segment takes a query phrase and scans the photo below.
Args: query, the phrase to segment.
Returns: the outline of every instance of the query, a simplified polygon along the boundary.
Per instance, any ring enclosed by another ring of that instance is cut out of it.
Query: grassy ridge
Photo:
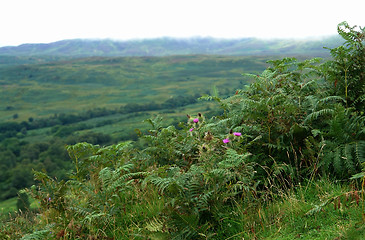
[[[200,54],[231,55],[307,55],[311,55],[320,53],[321,56],[328,56],[328,52],[323,49],[323,46],[332,47],[340,44],[341,40],[335,36],[319,39],[309,39],[305,40],[283,39],[265,40],[253,38],[234,39],[196,38],[181,39],[169,38],[163,38],[123,41],[101,40],[87,40],[80,39],[66,40],[45,44],[25,44],[14,47],[4,47],[0,48],[0,55],[21,56],[65,56],[69,57],[102,56],[158,56],[177,55]]]

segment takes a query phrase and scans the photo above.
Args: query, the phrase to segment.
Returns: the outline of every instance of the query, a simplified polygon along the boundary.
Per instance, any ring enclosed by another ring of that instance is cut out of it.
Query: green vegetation
[[[162,103],[173,97],[208,93],[211,86],[215,85],[227,94],[246,82],[242,77],[242,72],[259,72],[266,68],[267,57],[260,57],[254,58],[246,57],[208,56],[191,55],[193,56],[149,57],[125,57],[105,58],[99,57],[25,65],[18,65],[0,69],[0,82],[1,86],[0,95],[0,121],[8,121],[13,119],[14,114],[18,114],[17,121],[28,121],[29,118],[46,117],[61,113],[77,113],[100,108],[117,109],[129,103],[137,104],[156,103]]]
[[[263,57],[252,58],[244,57],[210,56],[190,55],[192,56],[150,57],[138,57],[88,58],[59,61],[33,64],[21,64],[15,63],[11,66],[0,69],[1,82],[0,101],[0,200],[15,197],[20,189],[31,186],[34,182],[31,170],[45,170],[50,176],[65,179],[68,173],[73,167],[64,145],[85,141],[94,144],[106,145],[127,140],[137,140],[135,129],[147,130],[147,125],[142,121],[159,113],[166,118],[166,124],[177,124],[184,119],[186,111],[198,111],[213,115],[212,103],[198,101],[199,97],[209,92],[212,86],[217,86],[225,96],[229,94],[249,80],[242,77],[242,72],[260,72],[267,66]]]
[[[2,221],[0,237],[9,239],[227,239],[364,239],[365,233],[364,193],[365,189],[365,119],[364,111],[365,71],[365,28],[350,27],[345,21],[338,25],[338,33],[346,43],[330,50],[332,58],[325,61],[316,58],[302,61],[291,57],[269,61],[269,67],[260,74],[246,74],[254,80],[228,97],[220,96],[217,88],[213,88],[212,93],[201,96],[202,100],[213,101],[220,106],[220,113],[211,116],[189,109],[187,118],[178,125],[164,122],[161,117],[152,117],[146,120],[150,127],[149,131],[137,131],[138,139],[105,146],[80,141],[75,144],[67,144],[66,149],[74,168],[65,179],[51,177],[44,171],[34,171],[36,184],[25,191],[40,203],[39,215],[29,211]],[[54,132],[59,133],[60,128],[55,128]]]

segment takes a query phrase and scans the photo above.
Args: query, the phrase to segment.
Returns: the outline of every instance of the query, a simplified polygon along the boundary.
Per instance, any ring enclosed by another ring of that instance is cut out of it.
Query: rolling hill
[[[332,48],[339,45],[342,41],[337,37],[330,37],[318,40],[301,40],[285,39],[265,40],[253,38],[237,39],[192,38],[186,39],[164,38],[122,41],[79,39],[65,40],[44,44],[25,44],[17,46],[0,47],[0,56],[51,56],[76,57],[99,56],[159,56],[176,55],[199,54],[228,55],[282,55],[289,56],[293,55],[328,56],[328,51],[322,48],[324,46]]]

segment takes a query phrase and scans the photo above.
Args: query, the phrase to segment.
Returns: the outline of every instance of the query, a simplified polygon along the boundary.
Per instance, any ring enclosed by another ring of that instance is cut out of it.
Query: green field
[[[50,116],[56,113],[64,113],[84,111],[98,107],[117,108],[128,103],[163,102],[174,96],[190,94],[208,94],[211,90],[212,86],[216,86],[222,92],[229,94],[246,83],[247,79],[243,78],[242,73],[253,73],[262,71],[266,66],[267,57],[238,57],[216,56],[193,56],[146,57],[102,58],[102,57],[53,62],[42,64],[19,65],[0,69],[0,121],[12,121],[14,113],[18,115],[17,121],[27,121],[29,117],[37,118]]]
[[[243,73],[254,73],[262,71],[267,65],[268,57],[242,57],[190,55],[188,56],[151,57],[115,57],[111,58],[99,57],[59,61],[39,64],[17,65],[5,68],[0,68],[0,122],[12,121],[17,122],[27,121],[31,118],[43,118],[65,113],[67,114],[84,112],[97,108],[118,109],[128,104],[162,103],[176,96],[197,96],[211,93],[213,85],[224,95],[232,94],[237,89],[247,83],[248,79],[242,76]],[[119,127],[115,128],[117,115],[109,117],[114,119],[106,133],[110,134],[123,131],[126,127],[130,133],[134,128],[141,127],[142,118],[134,119],[133,124],[127,115],[119,117]],[[208,102],[190,105],[186,108],[178,107],[164,114],[168,118],[173,117],[176,121],[187,114],[199,111],[207,111]],[[34,135],[43,135],[48,133],[39,129],[31,131],[28,135],[31,139],[36,139]],[[145,114],[152,114],[163,113],[162,108],[158,112],[154,111]],[[108,120],[103,118],[98,121]],[[98,133],[99,129],[93,129]]]
[[[17,198],[15,197],[16,198],[11,198],[0,202],[0,219],[7,216],[7,214],[16,212],[17,210],[16,204],[17,202]],[[31,197],[30,201],[30,205],[31,209],[35,209],[39,207],[39,203],[38,203],[33,199]]]

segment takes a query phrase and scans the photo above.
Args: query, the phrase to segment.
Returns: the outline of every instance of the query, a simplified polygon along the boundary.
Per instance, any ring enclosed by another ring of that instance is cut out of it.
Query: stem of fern
[[[345,96],[346,104],[346,108],[348,108],[348,88],[347,77],[348,67],[344,69],[345,73]]]

